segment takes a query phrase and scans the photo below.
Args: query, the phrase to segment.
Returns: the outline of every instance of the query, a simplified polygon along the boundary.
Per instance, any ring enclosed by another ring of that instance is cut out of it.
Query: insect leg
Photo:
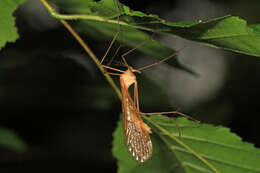
[[[139,111],[139,102],[138,89],[138,85],[137,81],[135,81],[134,86],[134,103],[136,106],[138,113]]]
[[[142,67],[137,70],[141,71],[154,66],[162,63],[163,62],[164,62],[172,58],[177,55],[180,51],[184,49],[186,47],[184,47],[179,50],[170,55],[169,56],[162,59],[156,62]]]
[[[142,42],[135,47],[129,50],[122,55],[121,56],[121,57],[123,60],[126,66],[129,66],[126,61],[125,56],[132,52],[146,43],[151,40],[152,40],[153,35],[151,36],[147,39]]]
[[[117,7],[118,14],[117,17],[118,25],[118,29],[111,42],[104,55],[102,58],[101,63],[102,64],[105,59],[107,55],[114,43],[121,31],[121,25],[119,23],[120,12],[118,2],[117,0],[114,1]]]
[[[140,114],[145,115],[151,115],[166,114],[177,114],[192,120],[199,123],[200,121],[197,120],[190,116],[185,114],[178,111],[171,111],[167,112],[158,112],[148,113],[140,112]]]

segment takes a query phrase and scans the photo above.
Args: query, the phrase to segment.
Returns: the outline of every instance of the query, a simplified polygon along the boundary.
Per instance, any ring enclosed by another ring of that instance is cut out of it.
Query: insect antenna
[[[114,61],[114,64],[121,67],[126,67],[127,69],[127,66],[121,61]]]

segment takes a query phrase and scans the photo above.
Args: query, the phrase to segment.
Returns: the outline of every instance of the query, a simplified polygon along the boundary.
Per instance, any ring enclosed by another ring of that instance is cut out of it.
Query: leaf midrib
[[[210,143],[214,144],[228,148],[234,149],[242,151],[251,152],[249,153],[259,154],[259,158],[260,157],[260,153],[256,153],[248,149],[249,150],[243,149],[245,148],[240,148],[236,146],[232,145],[224,144],[226,143],[218,143],[214,141],[210,140],[205,140],[201,138],[197,138],[185,135],[183,135],[180,137],[185,139],[197,141]],[[159,125],[163,125],[171,127],[173,126],[177,126],[175,125],[164,123],[158,123]],[[179,126],[177,127],[184,128],[198,128],[194,126],[189,126],[185,125],[187,126]],[[175,133],[177,134],[173,133],[172,133],[175,136],[179,134]],[[167,137],[167,134],[163,134],[162,132],[162,135],[166,135]]]
[[[242,169],[246,170],[255,171],[260,171],[255,169],[254,170],[251,166],[250,168],[248,167],[244,167],[244,164],[242,168],[242,166],[239,166],[233,163],[224,161],[223,160],[219,160],[211,157],[208,155],[203,154],[199,153],[200,155],[201,156],[208,159],[209,160],[218,162],[228,165]],[[193,154],[184,149],[180,147],[174,146],[169,147],[173,149],[171,150],[178,150],[178,151],[186,153],[191,155]],[[192,162],[188,162],[186,163],[190,163]]]

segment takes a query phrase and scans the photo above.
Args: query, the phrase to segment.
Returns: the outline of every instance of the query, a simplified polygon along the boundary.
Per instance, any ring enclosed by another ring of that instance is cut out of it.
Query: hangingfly
[[[121,57],[124,63],[127,68],[125,71],[108,66],[103,65],[104,68],[118,72],[120,73],[109,72],[105,72],[112,75],[116,75],[120,76],[120,82],[122,94],[122,102],[123,122],[123,126],[125,135],[125,139],[127,147],[132,156],[140,163],[147,161],[151,157],[152,153],[152,143],[149,135],[152,133],[150,127],[142,121],[141,115],[145,115],[162,114],[160,113],[169,114],[179,114],[186,117],[191,118],[177,111],[164,112],[150,113],[144,113],[140,112],[139,105],[138,90],[138,86],[135,74],[135,72],[139,73],[143,70],[149,68],[153,66],[161,63],[173,57],[176,54],[173,54],[155,63],[136,69],[128,65],[124,57],[126,55],[137,48],[134,48],[127,52],[122,55]],[[132,98],[129,92],[129,88],[134,84],[134,93]],[[144,43],[143,41],[140,45]]]
[[[152,143],[149,135],[152,133],[150,127],[142,121],[141,115],[166,114],[176,114],[198,121],[191,117],[177,111],[150,113],[144,113],[140,112],[139,106],[138,95],[138,87],[136,79],[135,72],[141,73],[141,69],[142,70],[149,68],[153,66],[161,63],[175,56],[176,52],[163,59],[159,61],[149,65],[136,69],[128,65],[124,57],[152,39],[152,37],[145,40],[135,47],[124,53],[121,57],[127,70],[123,71],[109,66],[103,65],[103,62],[107,55],[110,49],[113,45],[121,31],[119,22],[119,18],[121,14],[119,8],[119,1],[115,0],[118,12],[117,18],[118,24],[118,30],[106,51],[100,63],[98,61],[93,53],[82,39],[74,30],[65,20],[60,20],[64,25],[76,39],[85,50],[94,60],[99,67],[102,66],[107,69],[113,70],[120,73],[105,72],[112,75],[119,75],[122,93],[122,101],[123,121],[123,125],[125,136],[125,140],[129,151],[136,161],[142,163],[146,161],[151,157],[152,153]],[[134,94],[132,98],[129,92],[129,88],[134,84]],[[48,8],[50,8],[55,11],[46,1],[41,0],[44,5]],[[177,125],[176,126],[178,129],[180,136],[180,131]],[[117,53],[121,46],[120,45],[116,53]],[[100,68],[103,73],[104,69]]]
[[[138,91],[136,77],[133,72],[139,72],[131,67],[128,67],[128,68],[124,73],[120,75],[120,81],[122,93],[122,102],[123,120],[123,124],[125,136],[126,145],[127,145],[129,151],[135,159],[137,161],[141,163],[145,162],[148,158],[149,159],[152,154],[152,143],[149,134],[153,133],[152,132],[149,126],[144,123],[141,118],[141,115],[139,111],[138,96]],[[133,99],[132,99],[128,90],[131,85],[133,85],[134,83],[134,102]]]

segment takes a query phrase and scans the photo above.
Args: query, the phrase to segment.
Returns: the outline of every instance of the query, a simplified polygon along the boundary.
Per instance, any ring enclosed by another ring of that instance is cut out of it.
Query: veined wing
[[[140,114],[135,105],[128,92],[128,90],[123,90],[126,89],[122,84],[122,99],[123,119],[123,123],[125,135],[126,144],[128,149],[131,154],[135,159],[137,162],[142,163],[149,159],[152,154],[152,143],[149,135],[151,132],[150,128],[142,121]]]

